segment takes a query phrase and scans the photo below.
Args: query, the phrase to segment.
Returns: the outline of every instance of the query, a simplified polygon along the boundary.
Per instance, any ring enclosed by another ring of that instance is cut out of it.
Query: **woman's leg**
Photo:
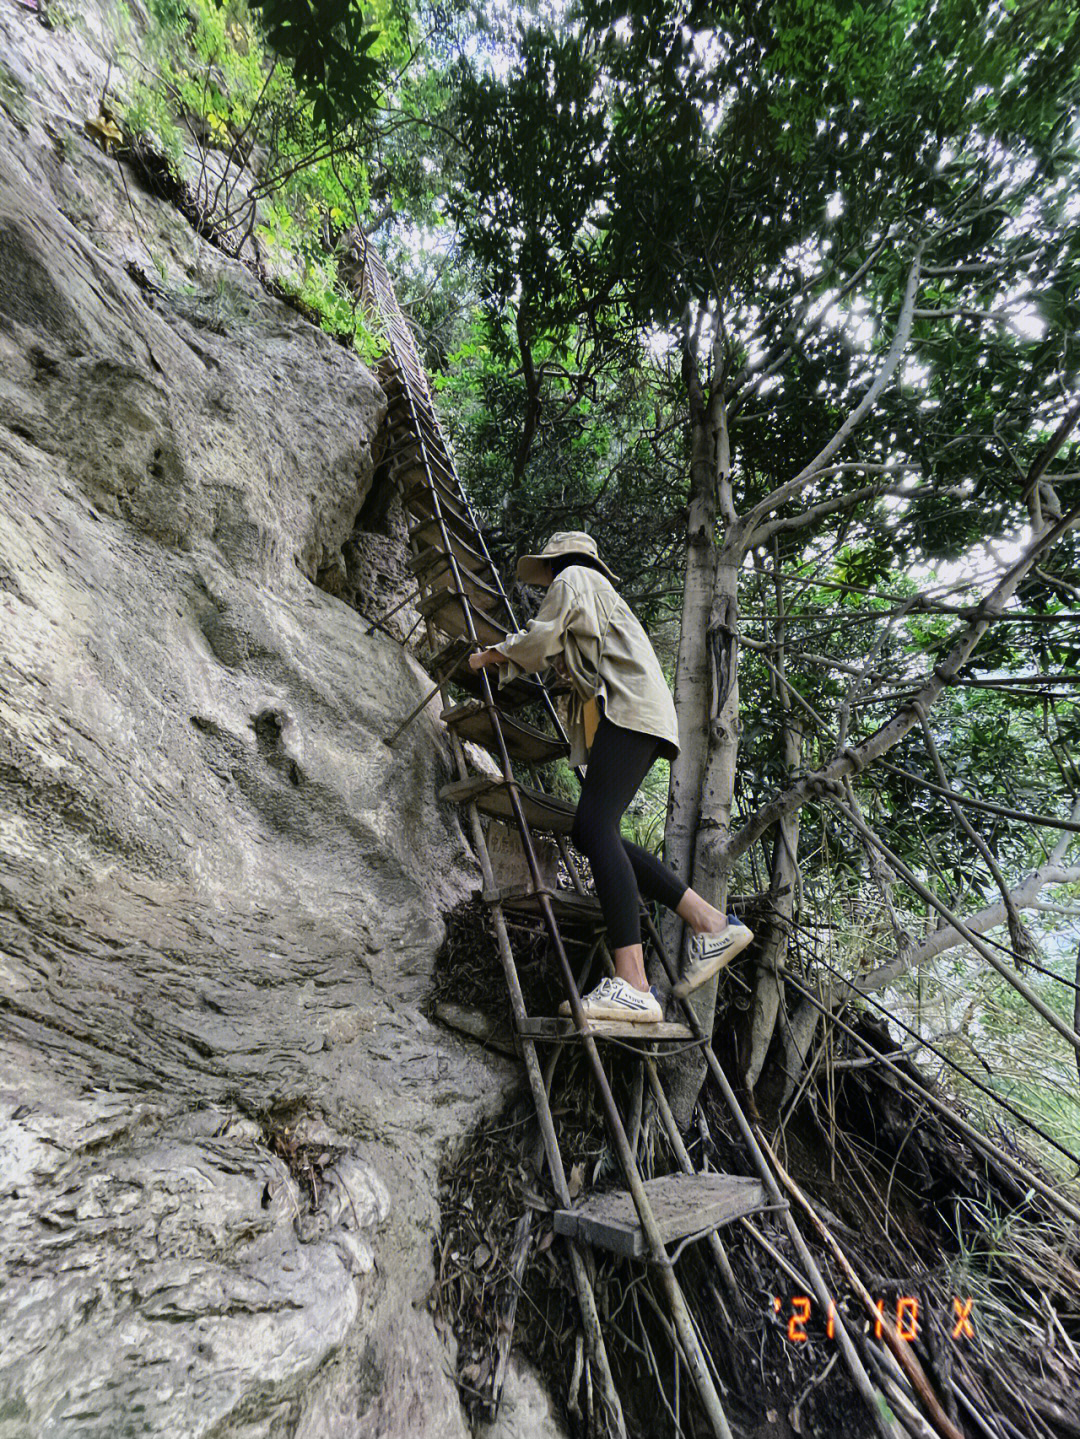
[[[608,942],[618,975],[642,991],[648,988],[640,936],[639,894],[675,910],[698,933],[720,932],[727,925],[727,917],[698,895],[648,850],[620,837],[620,819],[655,759],[659,742],[652,736],[615,726],[602,714],[590,753],[571,837],[576,846],[589,858],[608,933]]]
[[[648,989],[641,946],[638,884],[646,895],[677,907],[688,888],[652,854],[622,839],[619,828],[622,815],[657,755],[657,737],[614,725],[603,714],[591,747],[571,839],[588,856],[607,929],[607,938],[618,975],[640,990]]]
[[[622,842],[631,861],[641,896],[647,900],[655,900],[680,915],[696,933],[718,933],[728,925],[727,916],[702,898],[651,852],[623,838]]]

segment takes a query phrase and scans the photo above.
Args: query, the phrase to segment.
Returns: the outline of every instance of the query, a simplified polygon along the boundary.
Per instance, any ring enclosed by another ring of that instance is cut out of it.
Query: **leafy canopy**
[[[251,0],[252,8],[260,14],[270,45],[282,56],[290,59],[297,86],[311,100],[315,122],[326,130],[367,118],[376,107],[385,76],[383,63],[370,52],[380,37],[380,26],[373,25],[360,0]]]

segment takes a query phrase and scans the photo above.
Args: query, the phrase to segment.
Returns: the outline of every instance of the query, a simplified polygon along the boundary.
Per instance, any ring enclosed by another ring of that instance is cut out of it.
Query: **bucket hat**
[[[554,557],[569,554],[585,554],[597,560],[604,574],[614,583],[618,583],[619,579],[599,556],[595,541],[586,531],[556,532],[549,539],[540,553],[522,555],[517,561],[515,577],[524,584],[537,584],[545,575],[544,562]]]

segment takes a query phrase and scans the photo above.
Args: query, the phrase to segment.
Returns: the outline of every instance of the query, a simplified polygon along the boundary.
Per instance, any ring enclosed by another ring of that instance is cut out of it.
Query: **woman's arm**
[[[468,658],[469,668],[475,671],[480,669],[489,664],[496,663],[505,659],[503,655],[495,649],[490,648],[473,652]]]
[[[476,652],[469,657],[470,668],[476,670],[490,663],[510,662],[511,673],[534,673],[549,667],[564,650],[564,636],[577,602],[575,592],[563,581],[557,577],[550,586],[535,617],[520,631],[508,636],[496,646]]]

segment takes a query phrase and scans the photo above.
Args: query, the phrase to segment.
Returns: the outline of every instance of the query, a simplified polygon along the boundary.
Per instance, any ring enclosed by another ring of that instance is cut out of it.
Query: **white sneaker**
[[[591,1019],[611,1019],[637,1023],[653,1023],[663,1020],[663,1012],[652,989],[645,991],[638,990],[623,979],[615,977],[604,977],[592,992],[582,997],[582,1003],[586,1016]],[[565,1000],[559,1006],[559,1015],[570,1016],[570,1001]]]
[[[718,933],[692,934],[689,944],[689,955],[683,976],[674,987],[673,992],[677,998],[683,998],[714,975],[734,957],[749,945],[754,937],[753,932],[734,917],[729,915],[727,927]]]

